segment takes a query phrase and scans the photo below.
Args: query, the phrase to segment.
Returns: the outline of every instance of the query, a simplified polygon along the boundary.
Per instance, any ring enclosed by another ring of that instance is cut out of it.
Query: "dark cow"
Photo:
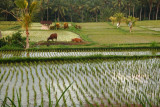
[[[57,40],[57,35],[58,37],[57,33],[54,33],[50,35],[50,38],[49,36],[47,40],[48,42],[51,38],[52,42],[54,38],[55,39]]]

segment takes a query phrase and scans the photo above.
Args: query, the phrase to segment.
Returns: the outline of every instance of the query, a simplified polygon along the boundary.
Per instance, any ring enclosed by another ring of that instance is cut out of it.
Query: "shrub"
[[[9,47],[15,47],[24,48],[25,46],[25,42],[26,38],[21,36],[23,35],[19,32],[15,32],[17,33],[12,34],[11,38],[10,36],[8,36],[2,39],[0,39],[0,47],[4,47],[6,44],[7,49]]]
[[[158,46],[158,43],[154,41],[150,43],[152,44],[149,46],[154,47]]]
[[[21,36],[23,35],[19,32],[15,32],[17,33],[12,34],[11,45],[13,45],[19,47],[25,47],[25,42],[26,38]]]
[[[2,47],[6,45],[7,43],[4,38],[2,39],[0,39],[0,47]]]

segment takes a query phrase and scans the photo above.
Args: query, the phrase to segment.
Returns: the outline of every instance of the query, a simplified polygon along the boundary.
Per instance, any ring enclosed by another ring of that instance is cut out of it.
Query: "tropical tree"
[[[98,13],[100,13],[101,3],[100,5],[99,1],[95,0],[91,2],[90,11],[91,12],[96,15],[96,23],[98,20]]]
[[[76,4],[78,8],[79,12],[80,10],[81,18],[81,22],[85,21],[84,20],[84,14],[85,8],[89,9],[88,8],[90,2],[86,0],[78,0],[78,2]]]
[[[60,21],[60,15],[63,19],[64,18],[65,12],[68,11],[67,5],[65,4],[63,0],[55,0],[53,7],[53,13],[55,13],[55,11],[58,15],[58,21]]]
[[[156,5],[157,3],[156,9],[157,7],[156,11],[157,9],[156,14],[156,21],[158,18],[158,16],[160,4],[160,0],[156,0]]]
[[[115,21],[116,21],[116,17],[111,16],[109,19],[111,20],[113,25],[114,25]]]
[[[13,10],[14,6],[14,4],[12,0],[1,0],[0,7],[0,12],[3,10],[9,11]],[[3,13],[4,14],[4,18],[7,22],[9,14],[10,13]]]
[[[31,7],[28,7],[28,3],[27,0],[16,0],[15,2],[16,6],[20,9],[19,11],[21,12],[20,16],[16,16],[13,12],[9,12],[6,10],[2,11],[8,13],[15,17],[17,20],[17,22],[18,20],[24,29],[25,27],[26,33],[26,49],[30,48],[29,47],[29,30],[28,29],[32,21],[32,16],[34,8],[35,9],[37,2],[32,2],[30,6]]]
[[[122,13],[117,13],[113,16],[117,18],[116,19],[120,26],[122,20],[124,19],[124,14]]]
[[[130,32],[132,31],[133,25],[134,27],[137,20],[138,22],[138,18],[137,18],[131,16],[127,16],[129,17],[125,19],[126,23],[130,28]]]
[[[149,6],[149,21],[150,19],[151,13],[153,5],[153,3],[156,1],[154,0],[148,0]]]

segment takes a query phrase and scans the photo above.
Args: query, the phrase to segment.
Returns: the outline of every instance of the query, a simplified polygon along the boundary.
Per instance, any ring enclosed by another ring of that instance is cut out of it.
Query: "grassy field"
[[[121,27],[117,29],[116,24],[116,22],[113,26],[111,22],[87,23],[77,23],[77,24],[82,26],[82,30],[79,33],[85,35],[88,40],[90,40],[91,44],[84,45],[81,47],[97,47],[116,46],[149,46],[153,43],[157,43],[158,46],[160,45],[159,42],[160,44],[160,24],[159,26],[160,21],[138,21],[135,27],[133,27],[133,30],[130,34],[129,29],[129,28],[125,23],[121,23]],[[67,30],[51,30],[47,31],[45,30],[41,30],[41,24],[39,23],[33,23],[29,29],[30,37],[30,42],[46,41],[50,34],[53,33],[58,33],[58,37],[57,41],[71,41],[71,39],[79,37],[80,36],[75,33],[71,32]],[[22,31],[23,34],[21,35],[26,36],[25,31],[24,29],[20,27],[20,25],[16,22],[6,22],[2,21],[4,22],[0,22],[0,29],[2,32],[3,37],[10,35],[18,30]],[[60,45],[56,46],[49,46],[52,47],[78,47],[76,46],[69,46]],[[44,48],[47,46],[42,46],[40,47]],[[53,22],[52,26],[54,24]],[[60,24],[63,25],[63,23]]]
[[[82,23],[79,25],[81,25],[83,29],[82,30],[83,33],[87,34],[90,39],[95,42],[101,45],[108,44],[122,44],[143,43],[160,42],[160,25],[157,23],[160,23],[160,21],[139,21],[135,27],[133,27],[133,32],[130,33],[129,31],[129,27],[124,23],[121,23],[121,27],[117,29],[116,27],[116,23],[115,26],[108,22],[109,23],[102,22],[104,23]]]
[[[72,32],[61,30],[41,30],[41,24],[37,23],[33,23],[29,29],[29,33],[30,41],[32,42],[47,41],[47,38],[53,33],[57,33],[58,35],[57,41],[68,41],[66,42],[70,41],[74,38],[78,38],[80,36]],[[18,30],[22,32],[22,36],[26,37],[25,29],[20,27],[20,28],[15,29],[13,28],[18,26],[18,25],[16,22],[15,24],[12,22],[1,22],[2,24],[0,27],[1,30],[2,28],[2,33],[3,37],[9,36],[11,35]],[[9,25],[10,23],[11,25],[11,26]],[[1,27],[4,26],[3,28]]]

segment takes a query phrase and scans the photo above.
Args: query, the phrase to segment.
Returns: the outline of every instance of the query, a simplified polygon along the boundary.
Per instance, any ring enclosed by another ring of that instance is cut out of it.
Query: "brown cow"
[[[76,38],[72,39],[72,42],[82,42],[82,39],[80,38]]]
[[[64,29],[65,29],[69,28],[68,23],[65,22],[64,25]]]
[[[54,33],[50,35],[51,36],[47,38],[47,40],[48,42],[51,38],[52,42],[54,38],[55,39],[57,40],[57,35],[58,37],[57,33]]]
[[[77,29],[81,29],[81,26],[77,25],[75,25],[76,30]]]

